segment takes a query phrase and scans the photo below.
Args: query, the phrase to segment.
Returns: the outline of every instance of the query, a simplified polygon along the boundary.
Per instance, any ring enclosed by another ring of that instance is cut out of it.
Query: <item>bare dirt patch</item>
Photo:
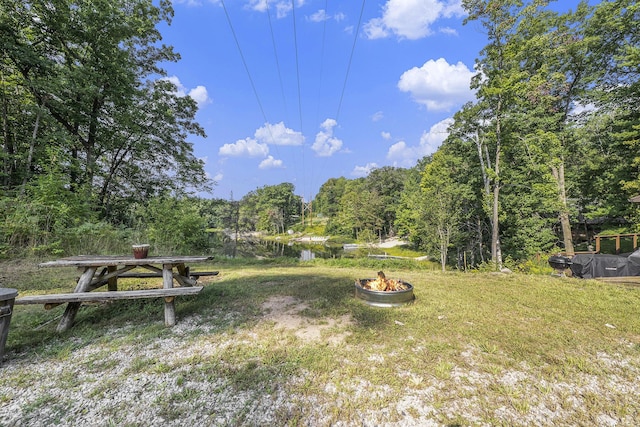
[[[322,318],[318,319],[306,317],[301,313],[310,308],[309,304],[290,296],[275,296],[270,298],[262,304],[261,308],[265,312],[264,319],[275,323],[276,328],[281,328],[287,330],[293,331],[297,337],[306,342],[319,341],[323,336],[323,332],[331,330],[331,335],[326,338],[329,343],[334,344],[339,344],[349,335],[348,331],[340,330],[353,324],[353,321],[349,315],[342,316],[338,318]]]

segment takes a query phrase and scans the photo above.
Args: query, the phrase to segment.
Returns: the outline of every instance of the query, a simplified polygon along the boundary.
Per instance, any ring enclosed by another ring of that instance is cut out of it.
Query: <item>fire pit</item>
[[[376,279],[360,279],[355,281],[355,296],[369,305],[379,307],[393,307],[405,305],[413,302],[415,298],[412,285],[406,282],[399,280],[387,279],[381,270]]]

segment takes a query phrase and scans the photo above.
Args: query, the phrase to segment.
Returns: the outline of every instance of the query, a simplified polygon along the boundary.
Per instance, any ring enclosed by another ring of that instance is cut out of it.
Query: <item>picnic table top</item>
[[[162,264],[179,264],[205,262],[214,258],[210,256],[152,256],[144,258],[135,258],[132,256],[115,256],[93,255],[81,255],[77,256],[67,257],[52,261],[40,263],[38,267],[90,267],[113,266],[123,266]]]

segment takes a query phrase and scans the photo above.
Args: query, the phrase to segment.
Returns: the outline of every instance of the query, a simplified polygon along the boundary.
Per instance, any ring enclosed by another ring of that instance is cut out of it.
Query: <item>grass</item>
[[[36,386],[27,403],[12,409],[26,420],[50,416],[47,407],[55,397],[47,383],[66,390],[80,390],[92,402],[127,390],[123,384],[130,384],[151,412],[177,424],[192,416],[203,416],[213,425],[374,425],[436,422],[440,425],[580,425],[616,423],[630,426],[640,415],[638,378],[640,374],[640,288],[544,275],[473,273],[439,273],[427,264],[372,260],[318,260],[310,262],[220,260],[198,268],[220,270],[220,276],[200,279],[206,287],[200,295],[176,300],[178,326],[164,329],[162,304],[155,300],[133,300],[81,308],[72,329],[60,335],[54,331],[63,306],[47,311],[37,306],[15,306],[6,352],[8,360],[0,382],[0,402],[9,407],[18,391]],[[353,279],[373,276],[381,268],[389,278],[399,278],[414,284],[415,304],[391,309],[373,308],[353,298]],[[4,286],[18,288],[21,294],[70,291],[76,271],[38,269],[27,263],[4,265]],[[128,407],[115,405],[107,411],[118,415],[118,424],[137,424],[122,413]],[[270,313],[265,304],[275,301],[296,302],[296,311],[284,305]],[[49,421],[60,424],[75,422],[55,410]],[[56,365],[57,371],[44,373],[34,367],[44,363]],[[121,287],[140,286],[140,282],[122,280]],[[296,327],[286,327],[285,320],[297,319]],[[319,338],[308,339],[311,325]],[[161,419],[147,419],[144,424],[157,424]],[[146,286],[159,285],[148,279]]]

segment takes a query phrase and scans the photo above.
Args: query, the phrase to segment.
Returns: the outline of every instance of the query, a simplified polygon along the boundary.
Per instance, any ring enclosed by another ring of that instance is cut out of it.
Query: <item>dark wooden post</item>
[[[117,276],[113,276],[108,279],[108,290],[111,291],[117,291]],[[118,267],[114,266],[109,266],[108,268],[108,272],[111,273],[116,271]]]
[[[165,301],[165,326],[174,326],[176,322],[174,300],[167,298]],[[163,289],[169,289],[173,287],[173,264],[163,264]]]

